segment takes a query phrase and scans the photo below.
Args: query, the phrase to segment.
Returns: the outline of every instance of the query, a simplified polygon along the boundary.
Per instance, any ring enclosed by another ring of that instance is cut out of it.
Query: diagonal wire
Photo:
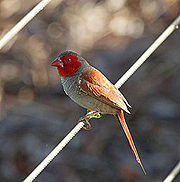
[[[163,182],[172,182],[175,178],[180,172],[180,162],[178,162],[178,163],[166,178]]]
[[[51,0],[43,0],[38,4],[25,16],[8,32],[6,33],[0,41],[0,49],[2,49],[16,34],[28,23],[45,7],[50,1],[53,1]],[[63,0],[60,0],[59,4],[61,1]]]
[[[154,51],[162,44],[173,31],[177,28],[178,28],[178,27],[180,23],[180,14],[169,27],[156,39],[153,43],[143,54],[132,66],[117,82],[115,85],[117,88],[120,88],[122,85],[123,84],[127,81],[130,76],[141,66]]]
[[[123,75],[115,85],[118,88],[123,85],[134,72],[138,69],[153,52],[157,49],[172,32],[179,26],[180,22],[180,14],[175,20],[175,21],[170,24],[170,25],[159,37],[147,50],[127,72]],[[81,129],[83,128],[84,124],[83,122],[79,122],[74,128],[57,146],[52,152],[50,152],[48,156],[35,168],[32,172],[24,181],[25,182],[32,182],[44,169],[54,158],[70,141],[80,130]]]
[[[35,169],[33,171],[24,181],[25,182],[32,182],[40,173],[52,160],[69,142],[79,131],[84,126],[84,122],[79,122],[71,131],[51,152]]]

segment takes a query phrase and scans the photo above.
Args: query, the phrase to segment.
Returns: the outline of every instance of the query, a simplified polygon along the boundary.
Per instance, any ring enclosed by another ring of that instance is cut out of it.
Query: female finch
[[[127,101],[117,88],[99,71],[90,65],[89,65],[87,61],[76,53],[71,51],[66,51],[62,53],[53,61],[52,66],[57,67],[65,93],[74,101],[81,106],[87,109],[91,113],[95,115],[89,118],[95,118],[100,116],[97,113],[107,114],[111,114],[118,118],[126,135],[130,145],[138,163],[140,164],[145,174],[145,171],[139,157],[135,146],[129,130],[124,117],[123,111],[130,113],[127,108],[129,105]]]

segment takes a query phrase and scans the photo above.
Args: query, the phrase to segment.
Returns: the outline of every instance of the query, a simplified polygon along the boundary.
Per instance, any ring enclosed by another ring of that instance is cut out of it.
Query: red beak
[[[55,59],[52,63],[51,66],[58,67],[64,68],[62,67],[64,67],[63,63],[60,58]]]

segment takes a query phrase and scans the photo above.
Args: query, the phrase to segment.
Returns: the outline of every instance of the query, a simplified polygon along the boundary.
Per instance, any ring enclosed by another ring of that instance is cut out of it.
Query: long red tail
[[[120,110],[119,114],[117,115],[119,120],[126,135],[130,145],[135,156],[137,161],[140,165],[144,173],[146,174],[145,170],[142,164],[138,154],[134,143],[131,135],[127,125],[125,121],[124,114],[123,115],[123,110]]]

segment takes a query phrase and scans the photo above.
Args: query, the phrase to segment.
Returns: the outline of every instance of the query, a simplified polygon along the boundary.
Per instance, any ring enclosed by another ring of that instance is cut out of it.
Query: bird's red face
[[[58,67],[57,68],[60,76],[65,77],[69,77],[74,76],[76,71],[81,67],[81,62],[78,61],[78,57],[74,56],[66,56],[60,57],[58,56],[53,62],[51,65],[52,66]]]

